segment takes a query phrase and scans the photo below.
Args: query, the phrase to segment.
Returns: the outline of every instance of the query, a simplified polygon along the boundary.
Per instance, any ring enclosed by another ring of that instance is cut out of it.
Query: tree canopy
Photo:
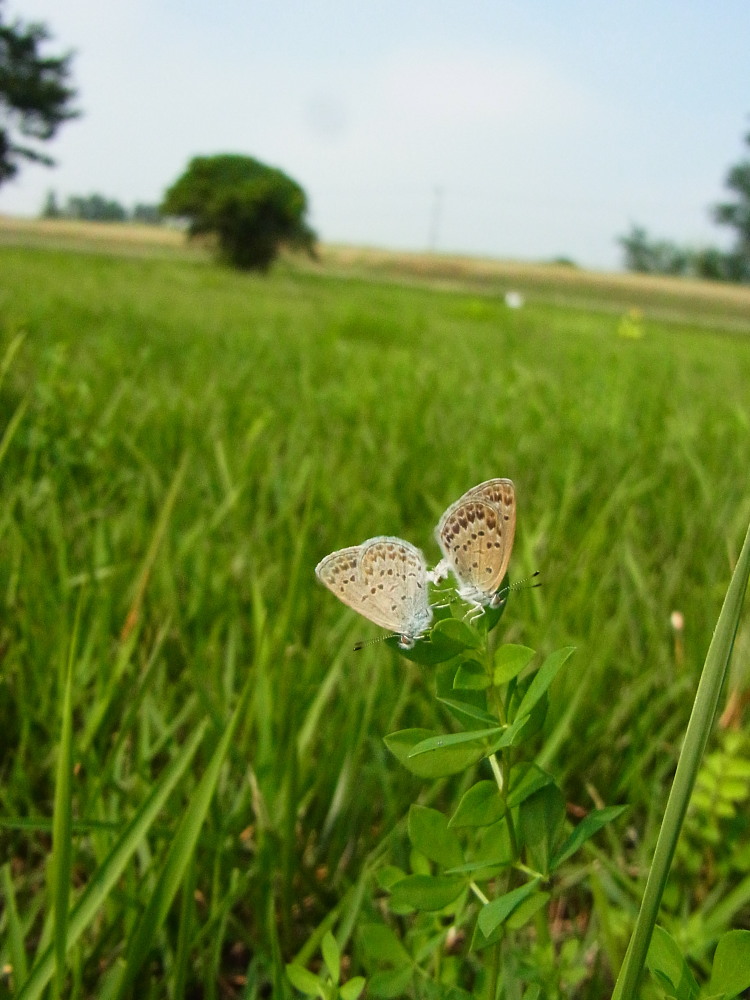
[[[712,246],[693,248],[679,245],[671,241],[651,238],[643,226],[632,225],[629,233],[617,238],[624,251],[625,265],[628,270],[645,273],[679,275],[750,284],[750,159],[746,159],[730,168],[725,183],[726,187],[736,195],[735,199],[713,206],[712,215],[715,222],[735,228],[736,234],[735,245],[728,251]],[[750,147],[750,132],[745,137],[745,141]]]
[[[40,24],[5,23],[0,0],[0,184],[15,176],[23,159],[51,166],[55,162],[34,145],[28,145],[26,140],[46,141],[52,138],[60,125],[80,113],[71,106],[77,92],[69,83],[71,54],[52,57],[42,55],[41,48],[50,36],[45,26]]]
[[[210,234],[215,237],[220,257],[239,269],[266,271],[284,246],[313,251],[316,237],[306,220],[307,198],[301,186],[280,170],[266,165],[251,157],[235,154],[223,154],[214,156],[193,158],[185,172],[166,192],[161,208],[162,214],[187,218],[191,235]]]
[[[735,262],[736,280],[750,281],[750,157],[730,168],[724,185],[737,196],[734,200],[718,204],[714,208],[714,219],[717,223],[735,228],[736,240],[732,256]],[[745,135],[745,142],[750,148],[750,132]]]

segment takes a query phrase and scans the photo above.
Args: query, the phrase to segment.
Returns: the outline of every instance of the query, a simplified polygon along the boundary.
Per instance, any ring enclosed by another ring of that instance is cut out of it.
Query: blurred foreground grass
[[[627,303],[602,291],[592,307],[551,302],[527,289],[528,304],[513,311],[488,288],[433,288],[285,264],[266,280],[215,269],[200,258],[100,255],[40,248],[0,248],[0,355],[9,362],[0,388],[0,835],[29,966],[36,949],[51,940],[45,884],[66,661],[80,601],[78,653],[73,667],[73,880],[75,897],[171,759],[208,719],[208,730],[188,771],[70,958],[73,996],[98,996],[154,888],[176,829],[249,675],[251,702],[235,734],[176,904],[149,943],[138,985],[186,982],[197,996],[283,994],[282,959],[289,959],[327,915],[351,920],[370,905],[369,869],[380,841],[419,795],[420,783],[401,770],[381,743],[392,729],[435,723],[424,695],[431,676],[380,645],[353,654],[353,640],[378,634],[316,584],[313,567],[329,551],[380,533],[403,536],[439,557],[431,532],[443,509],[468,487],[492,476],[510,477],[520,504],[512,578],[540,569],[543,588],[515,593],[503,620],[504,638],[546,652],[573,643],[579,648],[553,699],[542,762],[561,776],[569,799],[585,808],[598,799],[633,805],[628,821],[643,837],[611,846],[622,882],[608,877],[596,901],[597,914],[609,902],[623,940],[648,860],[699,671],[750,513],[750,337],[728,331],[725,311],[691,324],[646,308],[641,340],[616,333],[626,307],[644,307],[635,281]],[[749,644],[746,626],[736,653],[746,670]],[[674,634],[669,614],[684,615],[684,633]]]

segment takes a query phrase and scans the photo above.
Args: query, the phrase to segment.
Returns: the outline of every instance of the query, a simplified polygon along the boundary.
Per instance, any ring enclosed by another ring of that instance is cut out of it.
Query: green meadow
[[[437,562],[434,528],[443,510],[470,486],[496,476],[514,479],[519,507],[511,579],[540,571],[541,587],[513,591],[499,629],[501,639],[546,653],[571,644],[577,651],[553,687],[538,760],[564,788],[571,822],[596,806],[626,804],[628,811],[570,860],[552,888],[552,934],[546,953],[560,968],[559,997],[608,997],[631,933],[700,671],[750,516],[750,299],[695,299],[697,285],[600,284],[574,271],[514,274],[527,299],[522,309],[507,308],[501,275],[413,273],[326,258],[316,265],[286,260],[266,278],[235,274],[178,249],[133,253],[3,239],[0,249],[0,879],[0,987],[19,997],[293,997],[283,966],[294,958],[315,969],[324,931],[335,930],[349,975],[363,974],[361,927],[383,916],[376,875],[385,864],[409,862],[403,819],[429,786],[403,769],[382,743],[384,735],[413,725],[451,730],[451,717],[434,703],[431,669],[409,662],[387,645],[352,646],[382,634],[317,583],[313,567],[328,552],[382,534],[406,537]],[[660,918],[701,972],[721,931],[750,925],[749,776],[743,772],[726,796],[708,794],[689,816]],[[742,718],[750,658],[750,626],[744,622],[709,750],[718,775],[747,753]],[[459,777],[429,784],[430,803],[451,804],[463,792]],[[532,929],[518,948],[541,947]]]

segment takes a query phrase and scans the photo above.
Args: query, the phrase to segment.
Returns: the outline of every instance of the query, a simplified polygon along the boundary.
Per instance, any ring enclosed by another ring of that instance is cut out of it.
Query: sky
[[[519,260],[570,258],[584,266],[613,271],[623,266],[617,238],[638,223],[652,236],[695,246],[730,244],[732,233],[711,223],[710,206],[727,195],[723,185],[729,167],[749,154],[742,137],[750,130],[750,4],[745,0],[632,0],[627,4],[604,0],[378,0],[111,0],[3,0],[4,17],[45,23],[55,38],[46,48],[52,54],[74,49],[73,74],[82,116],[63,126],[46,150],[59,164],[52,170],[30,164],[0,190],[0,214],[36,216],[51,188],[62,203],[71,195],[102,194],[126,205],[157,203],[195,155],[242,152],[279,167],[301,184],[310,198],[310,221],[325,242],[472,254]]]

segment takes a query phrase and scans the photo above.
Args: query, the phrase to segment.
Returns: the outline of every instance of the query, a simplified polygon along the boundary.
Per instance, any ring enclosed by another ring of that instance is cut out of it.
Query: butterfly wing
[[[432,616],[428,603],[427,570],[424,558],[420,550],[406,541],[394,537],[380,536],[363,544],[360,566],[360,573],[363,589],[367,593],[370,610],[377,613],[379,620],[370,614],[371,620],[402,635],[416,637],[428,626]]]
[[[398,634],[416,636],[427,627],[432,616],[427,602],[426,567],[422,552],[401,539],[383,536],[367,540],[361,545],[339,550],[325,557],[316,568],[316,575],[341,601],[375,624]]]
[[[513,483],[506,479],[494,479],[481,484],[468,491],[443,514],[436,531],[437,539],[443,554],[462,586],[484,598],[490,598],[499,588],[506,573],[512,549],[515,529],[515,499]]]
[[[361,588],[359,581],[359,564],[361,556],[362,546],[353,546],[332,552],[318,563],[315,569],[318,579],[344,603],[365,616],[369,617],[366,611],[362,609]]]

